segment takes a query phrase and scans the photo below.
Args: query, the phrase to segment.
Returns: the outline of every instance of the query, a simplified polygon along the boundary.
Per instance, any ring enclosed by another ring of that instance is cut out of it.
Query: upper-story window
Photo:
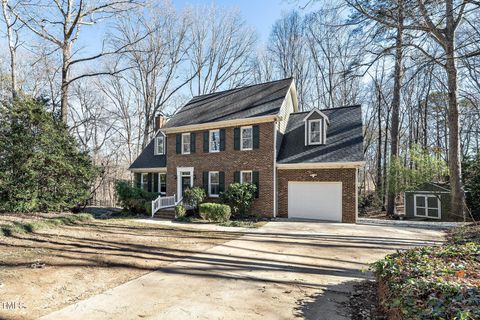
[[[248,126],[244,127],[241,127],[240,133],[241,131],[240,140],[241,150],[252,150],[253,148],[253,130],[252,126]]]
[[[165,154],[165,138],[163,134],[159,134],[155,139],[155,143],[154,154],[157,155],[161,155]]]
[[[312,120],[308,120],[308,138],[309,144],[319,144],[323,143],[323,119],[316,119]]]
[[[209,133],[209,152],[219,152],[220,150],[220,130],[216,129],[218,130],[210,130]]]
[[[181,137],[181,148],[182,154],[190,154],[191,150],[191,137],[190,133],[183,133]]]

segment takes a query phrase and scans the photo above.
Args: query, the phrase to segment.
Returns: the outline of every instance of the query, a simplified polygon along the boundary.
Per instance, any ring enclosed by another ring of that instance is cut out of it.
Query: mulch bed
[[[352,320],[364,320],[368,319],[375,320],[382,320],[386,318],[380,308],[378,297],[378,289],[376,281],[370,281],[366,280],[354,285],[354,288],[347,305]]]

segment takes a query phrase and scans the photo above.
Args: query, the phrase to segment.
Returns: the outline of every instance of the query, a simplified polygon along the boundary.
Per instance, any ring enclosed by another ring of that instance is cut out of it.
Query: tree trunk
[[[403,40],[403,0],[398,1],[398,15],[397,30],[395,52],[394,88],[393,90],[392,111],[391,127],[390,164],[397,160],[398,154],[399,126],[399,122],[401,85],[402,78]],[[396,192],[390,187],[388,188],[387,199],[387,215],[392,216],[395,214],[396,208],[395,204]]]
[[[383,189],[382,166],[382,133],[381,110],[381,95],[380,88],[376,85],[378,97],[377,104],[378,111],[377,113],[378,119],[377,117],[378,125],[377,152],[376,157],[377,155],[377,161],[376,184],[378,197],[380,200],[383,199]],[[383,207],[383,201],[382,204]]]
[[[452,0],[446,1],[446,18],[445,41],[446,67],[448,87],[448,103],[449,107],[448,114],[448,118],[449,138],[448,136],[449,175],[451,191],[451,216],[462,216],[464,220],[466,219],[464,207],[465,201],[465,195],[462,180],[461,160],[460,149],[459,114],[457,98],[457,70],[455,60],[455,30],[456,28],[454,16],[454,6]]]
[[[61,89],[61,100],[60,104],[61,114],[61,121],[65,124],[67,124],[68,116],[68,94],[70,70],[70,65],[69,65],[71,57],[71,42],[65,41],[63,45],[62,52],[62,66]]]
[[[448,82],[448,105],[449,103],[448,118],[449,136],[448,159],[451,193],[451,214],[456,216],[461,215],[465,221],[465,213],[464,209],[465,197],[461,174],[460,138],[459,127],[459,113],[457,99],[457,73],[454,56],[454,41],[452,38],[446,49],[446,55],[447,59],[446,63],[446,67]]]
[[[10,64],[11,86],[11,92],[13,101],[17,96],[17,91],[16,68],[16,46],[14,41],[13,26],[10,17],[8,6],[8,0],[2,0],[2,4],[3,14],[6,26],[6,32],[10,55]]]

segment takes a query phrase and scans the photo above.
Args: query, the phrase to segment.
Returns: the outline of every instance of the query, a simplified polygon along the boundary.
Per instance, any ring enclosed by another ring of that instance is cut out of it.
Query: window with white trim
[[[323,127],[323,120],[321,119],[315,119],[313,120],[308,120],[308,140],[309,144],[319,144],[323,143]]]
[[[155,150],[154,154],[157,155],[162,155],[164,154],[165,146],[164,148],[165,137],[161,134],[159,134],[155,139]]]
[[[253,148],[253,127],[251,126],[247,126],[245,127],[241,127],[240,133],[240,140],[241,150],[252,150]]]
[[[182,145],[182,154],[190,154],[191,147],[190,143],[191,141],[191,137],[190,133],[183,133],[181,137],[183,138],[181,139]]]
[[[157,191],[162,195],[166,195],[166,174],[164,173],[159,173],[159,177],[158,186],[159,190]]]
[[[441,203],[439,197],[435,195],[415,195],[414,208],[414,216],[420,217],[424,217],[440,219],[441,217]]]
[[[240,183],[252,183],[253,179],[253,172],[250,170],[240,171]]]
[[[211,197],[217,197],[219,196],[220,182],[219,172],[217,171],[210,171],[209,174],[209,182],[208,189],[210,198]]]
[[[209,152],[219,152],[220,150],[220,130],[218,129],[216,130],[210,130],[209,133]]]
[[[141,188],[146,191],[148,190],[148,173],[141,173]]]

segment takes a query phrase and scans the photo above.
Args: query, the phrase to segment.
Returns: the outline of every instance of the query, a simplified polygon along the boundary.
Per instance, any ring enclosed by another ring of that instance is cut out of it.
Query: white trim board
[[[137,168],[127,169],[130,171],[134,173],[148,173],[167,172],[167,168],[165,167],[158,167],[156,168]]]
[[[361,161],[357,162],[331,162],[309,163],[301,163],[285,164],[277,163],[276,167],[280,170],[297,169],[317,169],[340,168],[359,168],[365,166],[365,161]]]
[[[224,127],[240,126],[257,124],[262,123],[278,121],[282,118],[277,115],[271,115],[267,116],[264,116],[247,118],[230,120],[226,120],[206,123],[189,125],[167,128],[160,129],[166,134],[175,133],[195,131],[205,130],[210,129],[216,129]]]

